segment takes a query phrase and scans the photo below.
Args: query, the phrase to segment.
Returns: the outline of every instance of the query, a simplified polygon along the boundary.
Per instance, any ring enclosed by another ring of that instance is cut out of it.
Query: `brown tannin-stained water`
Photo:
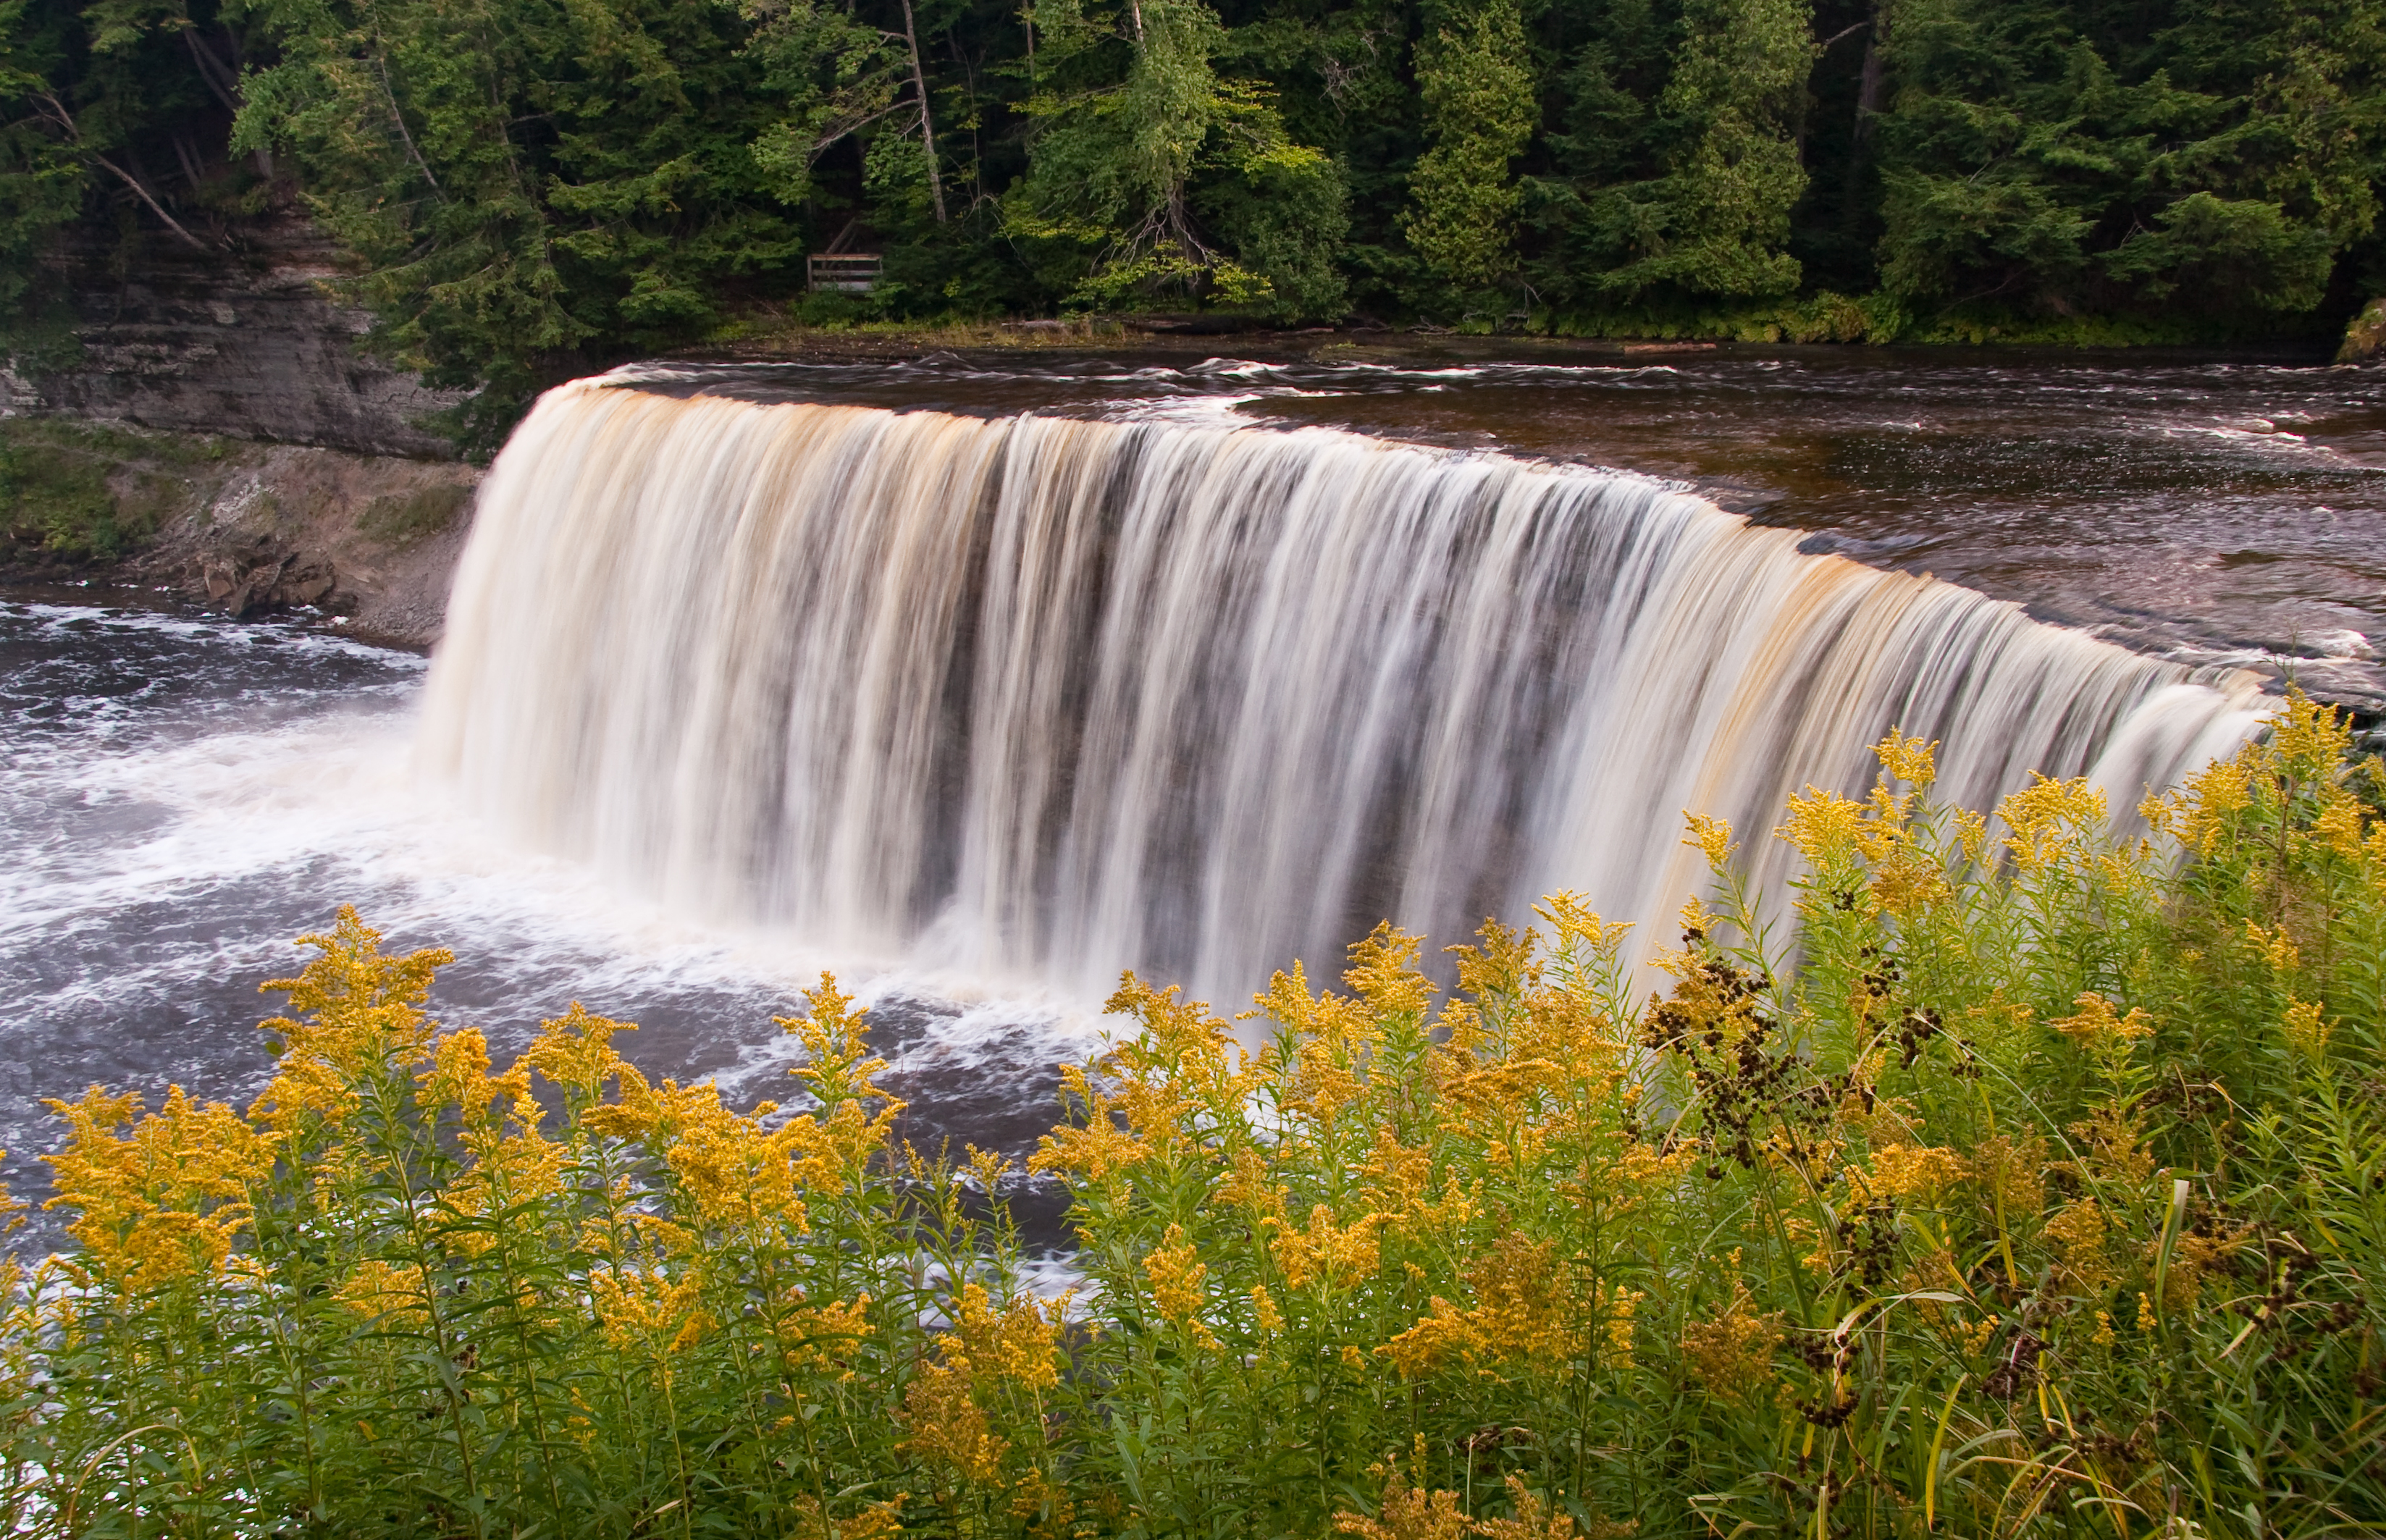
[[[1297,954],[1324,977],[1354,928],[1385,914],[1450,941],[1487,908],[1575,886],[1616,915],[1663,919],[1696,878],[1677,843],[1683,808],[1727,813],[1755,849],[1778,798],[1806,783],[1860,785],[1866,745],[1890,724],[1944,739],[1950,795],[1981,805],[2039,770],[2095,776],[2122,807],[2250,732],[2279,674],[2373,712],[2386,698],[2386,423],[2378,374],[2275,359],[1725,350],[1625,357],[1450,343],[1428,358],[1339,342],[1301,357],[942,357],[903,365],[651,366],[551,397],[498,463],[433,666],[284,620],[249,625],[47,601],[0,602],[0,818],[12,857],[0,896],[0,1127],[16,1184],[52,1136],[32,1101],[99,1081],[245,1100],[267,1076],[257,983],[293,970],[290,937],[353,901],[398,945],[456,948],[434,1004],[506,1051],[570,1000],[644,1025],[622,1044],[650,1074],[719,1078],[734,1099],[789,1096],[779,1015],[822,966],[861,988],[920,1139],[1025,1149],[1051,1113],[1052,1063],[1089,1051],[1100,986],[1130,964],[1191,982],[1228,1008]]]
[[[1326,426],[1436,445],[1541,457],[1678,480],[1755,523],[1806,532],[1807,548],[1946,579],[2025,606],[2032,615],[2187,661],[2232,662],[2294,673],[2308,690],[2373,713],[2386,709],[2386,370],[2329,366],[2318,356],[2011,349],[1652,346],[1625,354],[1450,337],[1420,358],[1420,345],[1336,342],[1300,355],[1190,357],[1187,347],[1023,367],[1012,360],[947,357],[902,366],[778,365],[692,372],[677,386],[799,399],[986,413],[1131,414],[1150,409],[1226,413],[1253,424]]]

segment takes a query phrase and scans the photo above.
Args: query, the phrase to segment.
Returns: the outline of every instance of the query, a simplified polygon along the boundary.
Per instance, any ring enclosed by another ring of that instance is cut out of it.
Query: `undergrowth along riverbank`
[[[1626,930],[1560,895],[1526,931],[1487,924],[1438,1005],[1415,938],[1383,928],[1354,948],[1338,993],[1282,974],[1254,1002],[1251,1053],[1207,1009],[1129,978],[1111,1003],[1133,1030],[1103,1061],[1066,1072],[1068,1115],[1030,1164],[1070,1188],[1082,1287],[1062,1300],[1034,1297],[1001,1196],[1021,1178],[976,1151],[954,1161],[905,1147],[852,1003],[826,978],[809,998],[797,1109],[730,1110],[709,1086],[650,1085],[612,1046],[623,1025],[572,1008],[501,1072],[475,1031],[441,1032],[424,1011],[443,951],[394,956],[348,911],[285,991],[279,1076],[249,1111],[91,1091],[53,1162],[76,1248],[11,1278],[5,1436],[13,1527],[72,1534],[1074,1535],[1352,1534],[1377,1540],[1710,1534],[2329,1534],[2384,1524],[2386,1156],[2380,1106],[2386,855],[2376,762],[2353,767],[2336,718],[2292,697],[2269,737],[2147,806],[2148,836],[2119,839],[2084,783],[2038,782],[1988,820],[1930,803],[1930,745],[1891,734],[1868,798],[1801,797],[1779,831],[1807,859],[1793,916],[1751,913],[1728,828],[1693,818],[1715,887],[1683,912],[1662,994],[1643,997],[1624,964]]]

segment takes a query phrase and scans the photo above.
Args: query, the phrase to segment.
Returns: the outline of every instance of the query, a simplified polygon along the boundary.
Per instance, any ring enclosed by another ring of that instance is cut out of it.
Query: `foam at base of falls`
[[[591,381],[552,391],[516,433],[486,482],[430,684],[419,752],[482,809],[537,847],[584,859],[675,906],[785,927],[815,948],[904,949],[932,963],[1100,990],[1130,965],[1232,1001],[1298,955],[1323,970],[1378,917],[1445,940],[1565,887],[1613,917],[1663,916],[1701,883],[1700,858],[1679,844],[1685,808],[1766,830],[1791,793],[1868,782],[1868,745],[1892,726],[1942,741],[1941,795],[1984,807],[2036,771],[2093,776],[2121,808],[2239,742],[2259,720],[2244,681],[2213,685],[1952,585],[1817,556],[1657,482],[1310,431],[1223,430],[667,397]],[[1764,885],[1788,876],[1786,846],[1743,837]]]

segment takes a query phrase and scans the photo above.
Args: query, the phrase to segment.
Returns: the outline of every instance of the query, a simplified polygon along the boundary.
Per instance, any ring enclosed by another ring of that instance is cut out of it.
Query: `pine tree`
[[[1626,300],[1665,288],[1689,295],[1752,296],[1789,293],[1800,282],[1800,264],[1787,253],[1790,213],[1807,185],[1795,139],[1807,74],[1815,54],[1809,0],[1691,0],[1683,15],[1683,34],[1655,114],[1675,144],[1665,176],[1625,192],[1635,257],[1599,280],[1601,290]]]
[[[1203,0],[1127,0],[1122,14],[1093,15],[1074,0],[1045,0],[1036,11],[1044,86],[1024,106],[1040,123],[1029,172],[1006,202],[1005,231],[1047,253],[1047,277],[1072,283],[1071,300],[1114,307],[1170,294],[1270,308],[1281,315],[1336,314],[1342,291],[1331,257],[1348,225],[1338,169],[1317,149],[1293,142],[1264,82],[1221,78],[1213,62],[1228,46],[1225,30]],[[1224,247],[1212,222],[1243,237],[1234,249]]]
[[[1432,145],[1420,158],[1411,180],[1411,208],[1401,224],[1412,245],[1436,273],[1459,286],[1483,286],[1506,275],[1514,268],[1513,230],[1520,194],[1510,164],[1527,147],[1538,120],[1530,62],[1515,0],[1478,0],[1420,56],[1417,74]]]
[[[2380,6],[2372,0],[2189,0],[2165,6],[1960,0],[1894,0],[1888,50],[1901,86],[1884,126],[1883,286],[1914,307],[2069,315],[2136,309],[2157,314],[2179,294],[2193,292],[2201,321],[2306,310],[2321,302],[2339,252],[2375,225],[2381,130]]]

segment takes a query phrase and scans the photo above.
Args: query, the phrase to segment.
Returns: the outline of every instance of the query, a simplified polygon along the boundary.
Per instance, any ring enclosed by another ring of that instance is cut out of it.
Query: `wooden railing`
[[[865,294],[873,289],[882,273],[883,258],[879,254],[855,254],[851,255],[812,255],[808,259],[809,286],[814,290],[835,290]]]

